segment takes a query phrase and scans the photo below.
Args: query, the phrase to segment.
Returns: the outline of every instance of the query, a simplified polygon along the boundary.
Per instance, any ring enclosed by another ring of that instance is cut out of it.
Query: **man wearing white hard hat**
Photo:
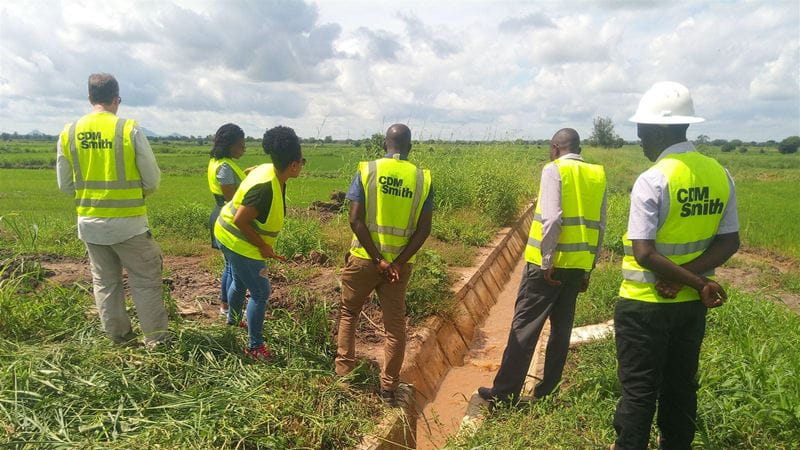
[[[622,265],[623,279],[614,317],[618,368],[622,394],[615,413],[616,449],[647,449],[652,420],[658,405],[657,424],[660,432],[659,447],[666,449],[689,449],[695,433],[697,374],[700,348],[705,331],[706,309],[721,306],[727,297],[723,288],[713,280],[714,269],[729,259],[739,248],[738,222],[734,184],[728,172],[715,160],[699,153],[686,138],[687,126],[705,120],[696,116],[691,96],[687,88],[676,82],[658,82],[644,94],[633,117],[645,156],[656,164],[639,176],[632,190],[628,229],[623,239],[625,252]]]

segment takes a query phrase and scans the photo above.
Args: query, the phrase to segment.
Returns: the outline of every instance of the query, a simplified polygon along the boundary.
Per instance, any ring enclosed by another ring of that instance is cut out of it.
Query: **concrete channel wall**
[[[535,205],[531,203],[513,226],[501,230],[496,237],[491,251],[453,287],[456,303],[453,312],[445,316],[435,316],[426,320],[418,330],[419,340],[409,344],[403,369],[399,378],[410,386],[398,393],[399,403],[404,407],[393,410],[382,420],[374,434],[364,438],[357,449],[362,450],[407,449],[416,447],[416,421],[418,414],[434,396],[449,368],[461,365],[473,339],[475,331],[482,323],[508,280],[511,272],[524,251]]]

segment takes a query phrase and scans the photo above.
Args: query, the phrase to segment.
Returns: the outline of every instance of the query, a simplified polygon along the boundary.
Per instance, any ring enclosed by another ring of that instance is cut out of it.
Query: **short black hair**
[[[117,81],[113,75],[106,73],[97,73],[95,74],[91,74],[88,79],[88,87],[89,99],[92,104],[111,104],[115,98],[119,96],[119,86]]]
[[[228,123],[221,126],[217,131],[214,137],[214,143],[209,155],[215,159],[228,158],[232,157],[230,151],[232,146],[245,137],[244,131],[237,125],[232,123]]]
[[[265,153],[271,156],[274,166],[280,171],[285,170],[291,163],[302,159],[300,140],[292,128],[284,126],[277,126],[266,131],[263,136],[262,147]]]

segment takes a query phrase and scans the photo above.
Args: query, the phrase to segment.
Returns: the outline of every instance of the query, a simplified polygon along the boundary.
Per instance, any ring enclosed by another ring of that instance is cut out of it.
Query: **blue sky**
[[[503,2],[464,1],[452,2],[236,1],[163,0],[157,1],[17,1],[0,4],[0,131],[56,133],[65,123],[88,111],[85,82],[89,73],[103,71],[115,74],[121,83],[122,116],[136,118],[142,126],[159,133],[212,134],[222,123],[237,122],[251,135],[259,136],[265,128],[280,124],[292,126],[304,137],[356,138],[379,132],[392,122],[408,122],[417,137],[455,139],[510,138],[548,138],[560,127],[571,126],[588,138],[593,116],[611,116],[621,137],[635,140],[635,128],[625,120],[634,112],[640,95],[655,81],[672,80],[685,84],[693,94],[697,114],[708,120],[690,128],[690,136],[705,134],[715,138],[754,140],[780,139],[800,132],[800,1],[633,2],[629,1]]]

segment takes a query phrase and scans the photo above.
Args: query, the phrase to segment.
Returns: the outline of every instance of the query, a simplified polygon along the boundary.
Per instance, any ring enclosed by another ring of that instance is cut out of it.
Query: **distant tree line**
[[[796,153],[800,147],[800,136],[790,136],[779,142],[771,139],[763,142],[751,141],[716,139],[712,139],[707,135],[701,134],[693,141],[696,145],[701,146],[708,145],[718,147],[724,152],[747,152],[749,148],[777,147],[778,151],[783,154],[789,154]],[[606,148],[619,148],[626,144],[636,144],[638,141],[626,141],[615,133],[613,121],[610,117],[598,117],[593,119],[593,131],[589,138],[584,141],[584,145]],[[358,139],[335,139],[329,135],[319,138],[310,137],[301,139],[303,144],[328,144],[349,145],[355,147],[363,147],[370,154],[380,154],[382,150],[383,135],[378,132],[369,137]],[[453,144],[460,145],[483,145],[506,144],[510,142],[516,145],[527,146],[550,146],[550,139],[523,139],[519,138],[512,141],[502,140],[458,140],[430,139],[413,141],[416,146],[421,144],[430,145]],[[181,142],[194,143],[200,146],[213,144],[214,135],[198,136],[193,135],[187,136],[174,134],[169,136],[152,136],[147,138],[152,142]],[[22,139],[36,141],[55,141],[57,136],[37,132],[25,134],[0,132],[0,141],[6,141]],[[246,142],[260,142],[261,137],[247,136]]]

